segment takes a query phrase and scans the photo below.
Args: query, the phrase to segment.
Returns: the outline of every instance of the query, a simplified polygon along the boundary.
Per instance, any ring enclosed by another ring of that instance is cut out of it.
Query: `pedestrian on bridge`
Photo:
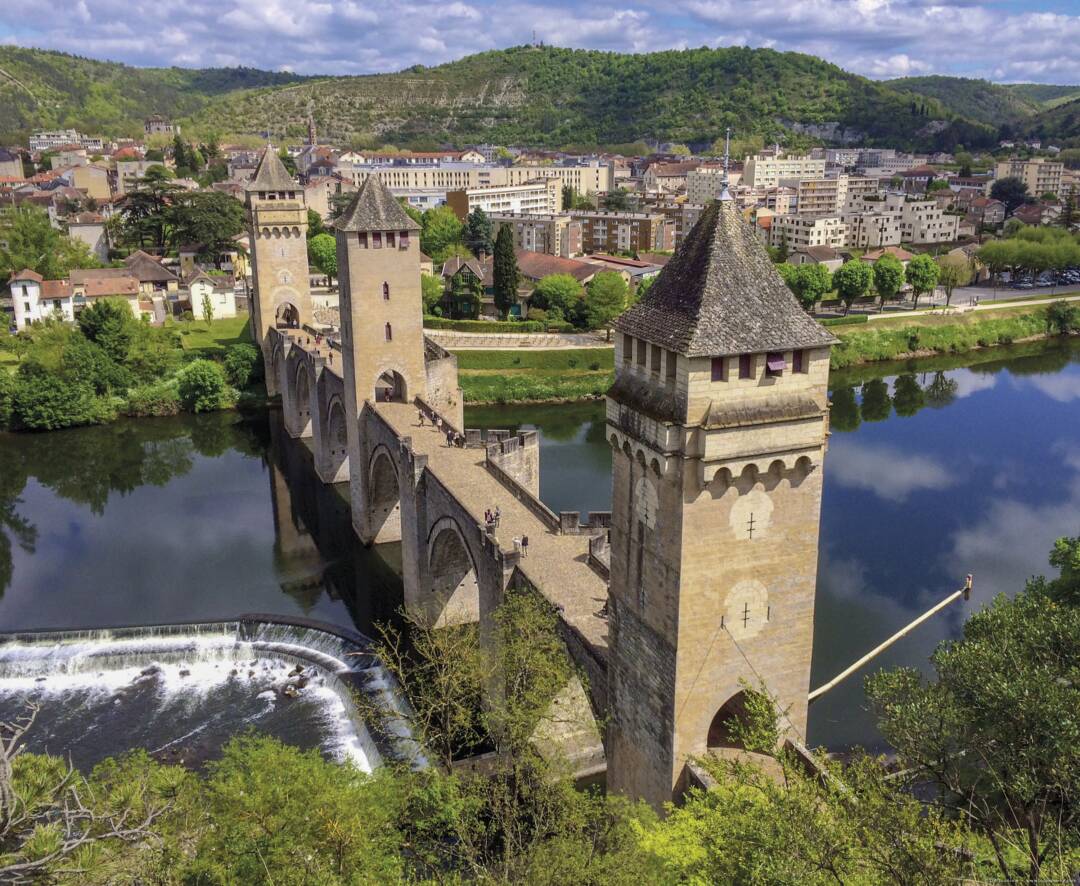
[[[522,558],[527,558],[528,554],[529,539],[527,535],[523,534],[521,538],[521,542]]]
[[[418,410],[418,418],[420,427],[424,427],[424,414],[422,410]]]
[[[496,529],[499,527],[501,517],[501,513],[500,509],[497,504],[492,515],[493,522]]]

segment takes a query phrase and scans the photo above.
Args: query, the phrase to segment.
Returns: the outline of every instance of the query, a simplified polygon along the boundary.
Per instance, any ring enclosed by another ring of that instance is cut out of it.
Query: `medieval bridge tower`
[[[268,147],[261,158],[253,178],[245,190],[251,237],[251,257],[254,285],[252,304],[252,330],[256,343],[264,350],[267,331],[277,327],[298,328],[313,321],[308,269],[307,242],[308,219],[303,190],[289,174],[277,154]],[[268,368],[272,361],[267,359]]]
[[[680,788],[688,758],[734,744],[730,726],[743,710],[742,679],[755,688],[762,681],[788,719],[780,721],[797,738],[805,737],[811,656],[823,459],[826,450],[829,349],[834,339],[798,305],[732,200],[720,200],[710,206],[645,298],[617,320],[616,379],[607,400],[607,433],[614,450],[611,543],[608,787],[660,806]]]

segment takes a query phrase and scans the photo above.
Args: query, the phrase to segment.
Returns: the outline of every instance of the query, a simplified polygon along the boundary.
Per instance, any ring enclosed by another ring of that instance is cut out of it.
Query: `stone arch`
[[[290,389],[290,417],[294,436],[304,437],[311,435],[311,396],[313,387],[309,368],[303,360],[298,360],[295,372],[292,375]]]
[[[443,516],[432,526],[427,538],[427,569],[430,592],[426,605],[430,623],[437,627],[475,621],[479,619],[480,595],[476,563],[459,525],[453,517]]]
[[[300,322],[300,314],[298,309],[292,302],[286,301],[281,301],[275,307],[275,327],[280,329],[285,328],[299,328]]]
[[[745,750],[745,746],[736,735],[736,728],[738,724],[747,724],[748,714],[747,708],[748,696],[747,690],[742,690],[730,698],[722,705],[714,716],[709,726],[707,738],[707,747],[711,749],[721,748]]]
[[[400,484],[396,464],[389,450],[380,444],[373,452],[369,463],[368,474],[368,520],[370,528],[370,536],[375,543],[396,541],[401,539]]]
[[[804,481],[814,468],[813,462],[809,456],[803,455],[796,460],[791,476],[790,481],[792,486],[798,486]]]
[[[325,469],[324,473],[330,482],[341,482],[347,479],[349,474],[348,457],[348,423],[347,414],[340,396],[334,396],[328,405],[326,430],[323,441]]]
[[[386,369],[375,382],[374,397],[376,402],[395,402],[404,403],[408,402],[408,393],[407,386],[404,376],[398,371],[391,369]]]

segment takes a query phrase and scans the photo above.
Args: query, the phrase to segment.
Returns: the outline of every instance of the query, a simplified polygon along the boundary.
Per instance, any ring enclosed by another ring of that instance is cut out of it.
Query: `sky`
[[[856,73],[879,78],[939,73],[1011,82],[1080,84],[1080,0],[689,0],[588,0],[207,0],[51,0],[47,14],[28,14],[26,2],[0,2],[0,43],[47,48],[145,66],[207,67],[241,65],[306,74],[356,74],[394,71],[417,64],[434,65],[476,52],[539,41],[553,45],[633,52],[687,47],[745,45],[811,53]]]

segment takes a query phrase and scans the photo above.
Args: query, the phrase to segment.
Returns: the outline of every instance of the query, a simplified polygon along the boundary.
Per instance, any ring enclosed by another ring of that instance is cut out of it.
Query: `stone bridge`
[[[557,609],[563,641],[588,678],[591,707],[598,715],[606,713],[608,640],[606,540],[609,514],[554,513],[539,500],[539,448],[535,432],[517,433],[458,429],[424,402],[363,402],[356,417],[356,443],[350,450],[341,354],[336,345],[305,330],[273,329],[266,339],[268,391],[280,393],[286,430],[292,438],[309,438],[318,476],[326,483],[349,482],[353,527],[363,543],[400,542],[405,606],[411,613],[436,626],[479,621],[482,629],[509,587],[533,587]],[[498,526],[484,523],[486,509],[500,510]],[[461,437],[459,445],[447,445],[446,428]]]

